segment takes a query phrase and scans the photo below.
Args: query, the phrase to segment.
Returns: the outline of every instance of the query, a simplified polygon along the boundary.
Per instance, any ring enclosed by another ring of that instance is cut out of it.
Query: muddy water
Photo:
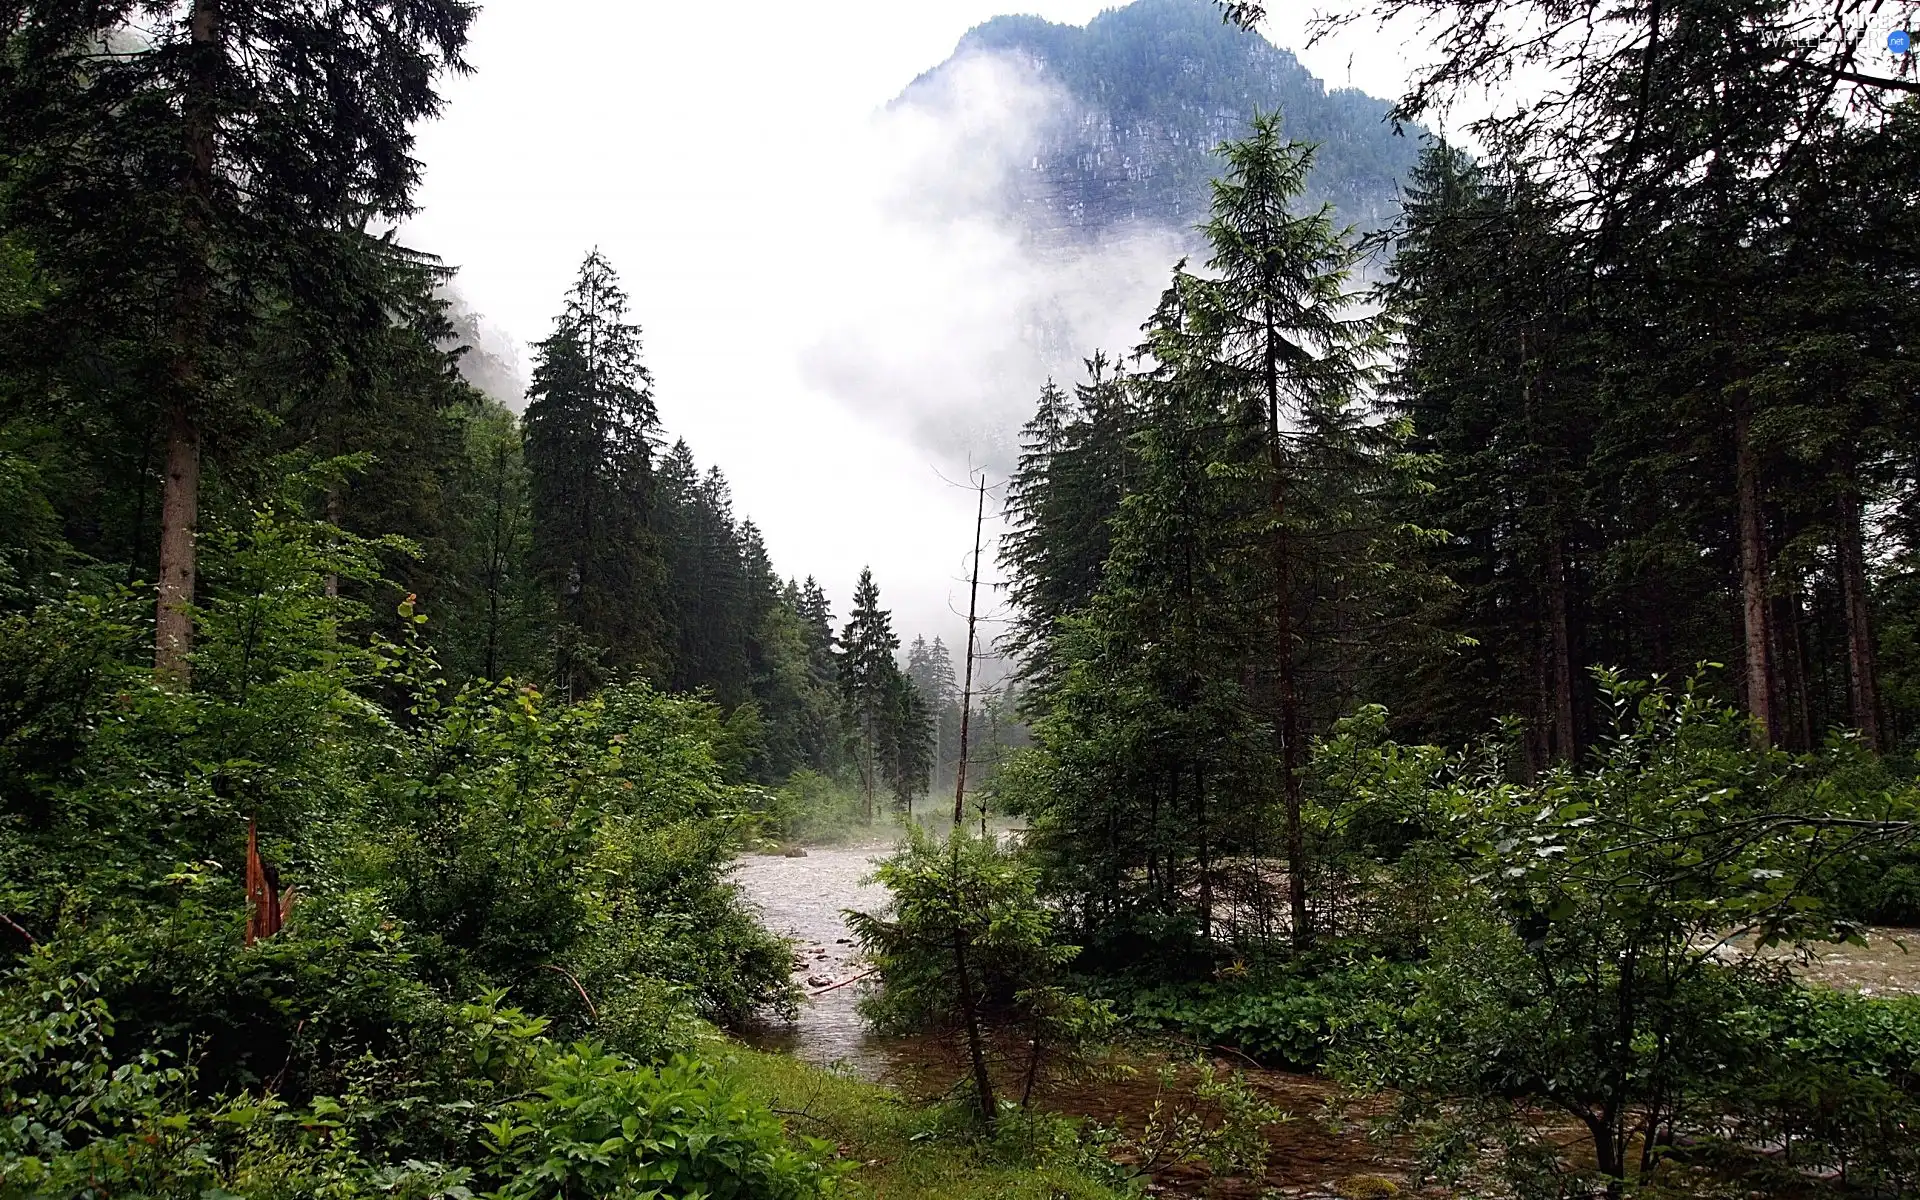
[[[748,1041],[763,1048],[783,1051],[820,1066],[840,1066],[865,1080],[886,1078],[903,1043],[868,1033],[858,1013],[857,1001],[867,985],[864,980],[833,988],[864,971],[843,917],[843,910],[876,910],[886,903],[885,888],[861,881],[871,874],[874,860],[890,852],[887,842],[842,847],[809,847],[805,857],[742,856],[734,877],[772,932],[793,940],[794,983],[810,996],[802,1001],[794,1022],[764,1021],[745,1032]]]

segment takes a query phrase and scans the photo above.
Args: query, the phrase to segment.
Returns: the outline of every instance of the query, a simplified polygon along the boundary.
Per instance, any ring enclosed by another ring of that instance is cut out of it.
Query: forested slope
[[[924,74],[895,103],[912,104],[971,54],[1004,54],[1037,67],[1041,79],[1060,88],[1068,101],[1062,110],[1043,113],[1032,160],[1015,165],[1006,202],[1026,228],[1043,239],[1094,244],[1134,223],[1187,232],[1205,217],[1217,164],[1212,152],[1219,143],[1243,134],[1255,109],[1282,112],[1289,135],[1322,144],[1299,204],[1331,203],[1339,221],[1375,229],[1391,221],[1423,136],[1417,126],[1398,131],[1387,120],[1390,104],[1350,88],[1331,88],[1308,72],[1290,52],[1220,19],[1219,9],[1205,0],[1139,0],[1098,14],[1084,26],[1056,24],[1034,16],[999,16],[967,32],[949,61]]]

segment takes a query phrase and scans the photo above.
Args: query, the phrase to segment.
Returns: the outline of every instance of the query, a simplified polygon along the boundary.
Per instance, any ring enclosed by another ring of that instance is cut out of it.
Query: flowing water
[[[866,984],[857,948],[844,921],[843,910],[873,910],[885,905],[885,889],[865,880],[892,843],[878,840],[854,846],[809,847],[804,857],[744,856],[734,877],[771,930],[792,940],[794,981],[806,995],[793,1022],[767,1020],[745,1033],[750,1043],[915,1093],[932,1094],[959,1075],[960,1065],[940,1042],[879,1036],[867,1031],[856,1008]],[[1353,1194],[1352,1181],[1377,1174],[1402,1183],[1413,1173],[1413,1148],[1403,1139],[1378,1142],[1366,1136],[1365,1118],[1384,1112],[1385,1100],[1340,1097],[1329,1080],[1257,1068],[1244,1071],[1249,1083],[1294,1117],[1271,1132],[1273,1154],[1263,1184],[1269,1196],[1318,1197]],[[1872,930],[1867,947],[1827,947],[1796,969],[1805,978],[1825,985],[1881,995],[1920,994],[1920,937],[1907,930]],[[1107,1122],[1136,1125],[1155,1099],[1149,1073],[1127,1080],[1110,1078],[1067,1085],[1046,1097],[1047,1107]],[[1202,1173],[1191,1169],[1160,1175],[1156,1185],[1170,1195],[1217,1195]],[[1222,1069],[1244,1068],[1248,1064],[1221,1059]]]
[[[807,994],[793,1023],[766,1020],[747,1032],[747,1041],[766,1049],[779,1050],[820,1066],[837,1066],[869,1081],[885,1078],[905,1047],[900,1040],[875,1036],[865,1028],[856,1007],[866,981],[847,982],[865,970],[844,919],[843,910],[874,910],[886,904],[885,888],[863,880],[872,873],[874,860],[889,852],[891,844],[877,841],[860,845],[809,847],[804,857],[753,855],[740,858],[734,878],[770,930],[793,941],[794,982]]]

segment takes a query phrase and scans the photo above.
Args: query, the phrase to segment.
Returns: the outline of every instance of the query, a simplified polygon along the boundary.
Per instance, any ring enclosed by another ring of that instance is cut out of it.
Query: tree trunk
[[[342,523],[342,500],[338,483],[329,486],[326,492],[324,503],[327,523],[338,530]],[[324,588],[326,596],[330,599],[337,599],[339,594],[339,576],[337,571],[329,571],[325,577]]]
[[[980,546],[984,515],[985,476],[983,472],[978,483],[976,526],[968,619],[968,629],[959,739],[953,819],[955,832],[964,820],[964,798],[967,761],[969,754],[969,723],[972,693],[971,688],[975,650],[975,638],[979,573]]]
[[[1306,947],[1312,940],[1307,903],[1300,770],[1300,743],[1303,725],[1297,687],[1292,619],[1291,555],[1285,528],[1286,500],[1279,408],[1279,355],[1278,318],[1269,300],[1263,313],[1266,331],[1264,363],[1268,457],[1270,472],[1270,549],[1273,584],[1274,629],[1279,713],[1274,727],[1280,743],[1288,861],[1289,904],[1292,940],[1297,949]]]
[[[1547,549],[1549,620],[1554,709],[1553,714],[1555,753],[1562,761],[1573,762],[1578,754],[1575,724],[1574,676],[1572,659],[1568,591],[1562,537],[1557,533],[1549,538]]]
[[[1531,630],[1531,648],[1533,692],[1523,748],[1526,758],[1526,776],[1530,782],[1544,772],[1551,760],[1552,705],[1551,700],[1550,636],[1545,622],[1536,617]]]
[[[1771,647],[1768,551],[1757,454],[1751,443],[1747,402],[1742,400],[1736,412],[1734,425],[1738,527],[1742,587],[1746,693],[1747,706],[1755,722],[1754,740],[1761,746],[1771,745],[1779,731]]]
[[[1861,503],[1857,490],[1849,483],[1839,496],[1836,545],[1848,645],[1849,696],[1852,719],[1866,745],[1877,753],[1884,749],[1862,527]]]
[[[186,159],[181,234],[181,271],[175,302],[175,324],[170,396],[165,418],[166,464],[161,502],[154,672],[163,685],[183,690],[190,686],[194,631],[191,611],[196,577],[196,536],[201,446],[198,409],[202,393],[210,275],[208,244],[215,146],[215,118],[212,93],[218,79],[218,0],[194,0],[190,20],[191,55],[187,92],[183,102]]]
[[[1200,910],[1201,937],[1203,942],[1210,945],[1213,937],[1213,879],[1204,783],[1204,764],[1196,759],[1194,766],[1195,785],[1192,809],[1197,831],[1198,879],[1198,899]]]
[[[983,1033],[978,1014],[976,999],[972,991],[965,934],[956,923],[953,933],[953,946],[957,980],[973,1077],[983,1124],[990,1136],[994,1129],[997,1110],[984,1053]]]
[[[172,404],[167,429],[167,457],[162,496],[155,648],[155,674],[163,685],[183,691],[191,685],[193,633],[191,606],[195,590],[197,503],[201,468],[199,435],[183,401]]]
[[[1791,748],[1797,751],[1810,750],[1814,744],[1812,707],[1809,684],[1809,656],[1806,644],[1800,594],[1796,591],[1774,597],[1774,630],[1777,636],[1775,654],[1782,701],[1779,715],[1790,736]]]

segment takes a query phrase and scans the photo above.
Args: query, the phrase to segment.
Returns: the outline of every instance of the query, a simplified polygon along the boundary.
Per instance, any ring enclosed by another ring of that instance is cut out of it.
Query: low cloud
[[[1030,414],[1040,385],[1050,376],[1066,386],[1081,374],[1081,360],[1099,348],[1115,354],[1131,349],[1188,238],[1173,229],[1139,225],[1113,232],[1091,246],[1048,237],[1026,179],[1040,149],[1061,124],[1084,119],[1078,104],[1035,63],[1017,54],[972,52],[952,61],[873,119],[863,157],[868,176],[857,189],[868,207],[841,253],[858,284],[841,295],[832,321],[801,353],[802,378],[870,420],[881,422],[948,466],[979,464],[1002,476],[1012,466],[1019,427]]]

